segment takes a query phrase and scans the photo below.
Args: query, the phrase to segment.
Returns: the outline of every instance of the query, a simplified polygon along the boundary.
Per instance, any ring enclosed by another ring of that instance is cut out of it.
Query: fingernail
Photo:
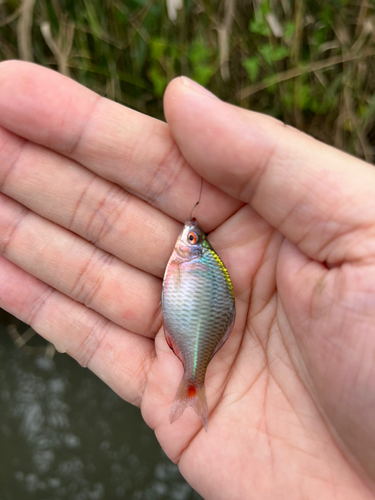
[[[196,91],[206,96],[214,99],[219,100],[215,95],[206,89],[205,88],[189,78],[185,76],[181,76],[182,81],[186,86],[191,88]]]

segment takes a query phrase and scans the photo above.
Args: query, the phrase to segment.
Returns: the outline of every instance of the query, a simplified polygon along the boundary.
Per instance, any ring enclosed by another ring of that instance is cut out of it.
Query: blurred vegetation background
[[[162,96],[167,83],[175,76],[185,74],[207,87],[223,99],[238,105],[272,115],[328,143],[370,161],[374,161],[375,141],[375,6],[374,0],[331,0],[325,1],[299,0],[36,0],[0,0],[0,59],[21,58],[50,67],[68,75],[102,95],[155,117],[163,118]]]
[[[310,0],[42,0],[0,0],[0,59],[20,58],[49,67],[69,76],[104,96],[158,118],[163,118],[162,97],[167,83],[177,75],[187,75],[208,88],[221,98],[240,106],[272,115],[326,142],[373,163],[375,154],[375,2],[371,0],[331,0],[318,2]]]

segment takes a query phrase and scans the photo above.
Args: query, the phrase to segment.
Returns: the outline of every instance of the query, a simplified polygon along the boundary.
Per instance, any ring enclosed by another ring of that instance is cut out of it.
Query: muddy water
[[[142,420],[139,410],[123,401],[89,371],[82,368],[67,355],[56,354],[52,359],[36,353],[27,354],[21,349],[17,349],[6,333],[3,321],[0,325],[0,500],[20,500],[27,499],[50,500],[98,500],[102,499],[157,500],[197,500],[201,498],[184,480],[176,467],[163,453],[152,432]]]

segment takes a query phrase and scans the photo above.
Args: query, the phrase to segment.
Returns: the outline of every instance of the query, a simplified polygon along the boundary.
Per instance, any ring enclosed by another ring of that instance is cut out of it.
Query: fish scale
[[[177,240],[176,245],[167,266],[163,283],[162,303],[165,335],[168,343],[184,364],[184,375],[171,410],[171,422],[181,415],[186,406],[190,405],[195,409],[207,431],[208,413],[204,389],[204,381],[207,367],[211,359],[227,338],[233,325],[235,315],[234,294],[228,272],[221,260],[209,243],[195,219],[189,219]],[[188,236],[193,234],[198,240],[193,244],[189,242]]]

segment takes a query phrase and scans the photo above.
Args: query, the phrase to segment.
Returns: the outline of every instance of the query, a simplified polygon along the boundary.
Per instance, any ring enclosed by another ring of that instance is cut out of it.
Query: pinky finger
[[[65,352],[72,356],[83,366],[89,368],[125,400],[139,406],[146,383],[148,370],[155,356],[154,341],[126,330],[114,324],[98,313],[75,301],[30,275],[0,255],[0,307],[27,323],[37,332],[53,344],[59,352]]]

